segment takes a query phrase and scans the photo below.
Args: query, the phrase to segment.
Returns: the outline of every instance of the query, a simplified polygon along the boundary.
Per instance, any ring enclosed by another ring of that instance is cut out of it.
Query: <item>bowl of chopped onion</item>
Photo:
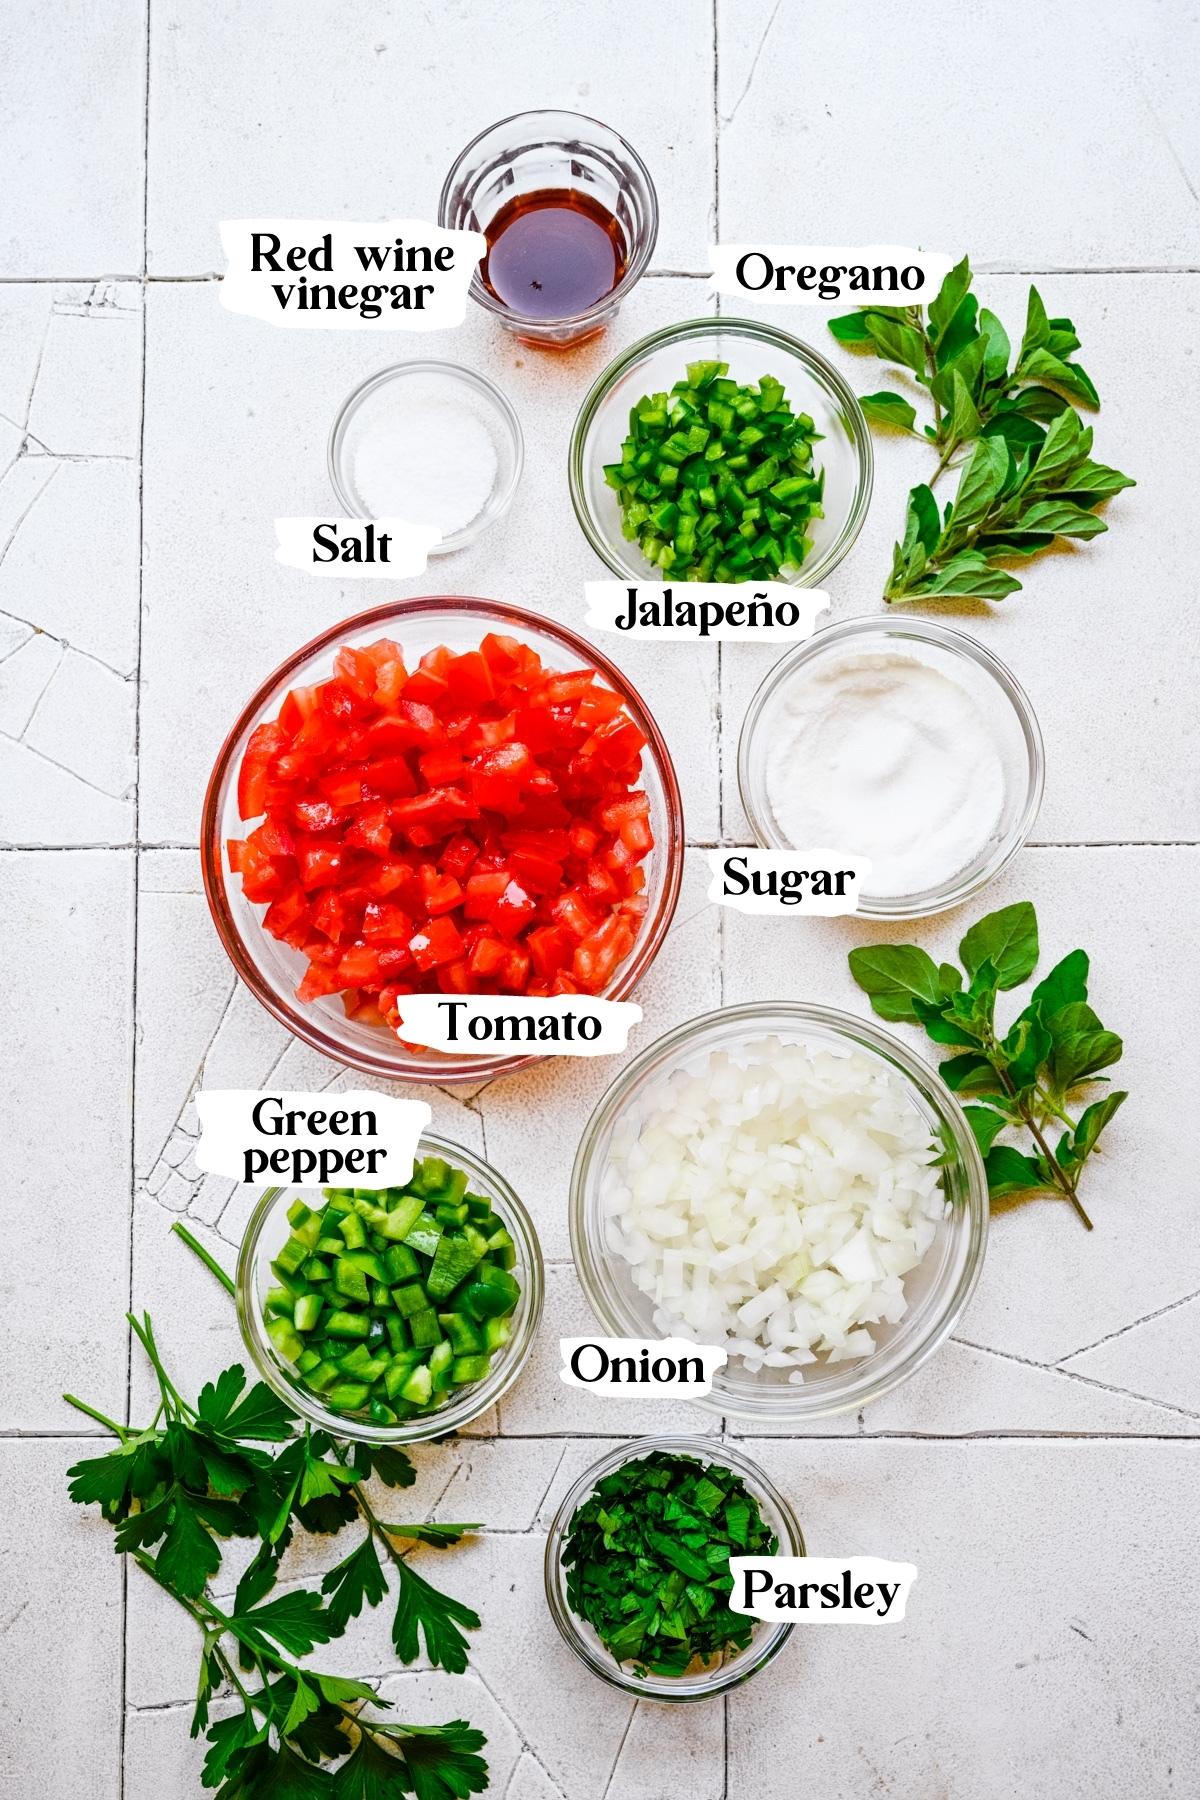
[[[786,1425],[859,1408],[898,1385],[923,1365],[958,1323],[978,1279],[988,1230],[987,1186],[981,1155],[963,1110],[941,1078],[901,1042],[866,1020],[819,1005],[783,1001],[724,1008],[683,1024],[651,1045],[623,1071],[598,1104],[583,1134],[572,1175],[570,1225],[574,1257],[589,1306],[607,1334],[639,1338],[678,1336],[727,1351],[705,1402],[725,1415]]]

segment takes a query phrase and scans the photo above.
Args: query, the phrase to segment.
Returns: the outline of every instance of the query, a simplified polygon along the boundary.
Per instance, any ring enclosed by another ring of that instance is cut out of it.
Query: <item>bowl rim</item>
[[[721,1663],[691,1679],[700,1685],[689,1691],[679,1691],[677,1684],[687,1677],[638,1676],[587,1640],[580,1621],[567,1603],[561,1553],[573,1514],[605,1474],[656,1451],[694,1457],[709,1464],[724,1462],[777,1512],[784,1528],[777,1554],[804,1557],[807,1553],[802,1529],[791,1503],[759,1463],[738,1445],[729,1443],[722,1435],[655,1433],[624,1441],[609,1448],[578,1476],[559,1503],[549,1528],[543,1558],[543,1575],[547,1605],[560,1635],[582,1663],[607,1684],[640,1697],[668,1703],[685,1704],[710,1699],[741,1685],[776,1657],[794,1631],[794,1623],[760,1621],[763,1633],[756,1651],[753,1638],[742,1661]]]
[[[752,761],[756,756],[755,734],[769,702],[792,675],[839,645],[859,639],[914,638],[937,646],[951,656],[972,663],[991,679],[1016,718],[1025,748],[1027,777],[1025,796],[1019,814],[991,858],[967,880],[953,875],[942,886],[911,895],[859,898],[856,917],[894,921],[930,917],[966,902],[994,880],[1026,843],[1040,810],[1045,780],[1045,749],[1039,722],[1027,694],[1009,668],[989,648],[969,634],[933,620],[905,615],[871,614],[819,625],[810,637],[791,647],[759,684],[745,712],[740,729],[736,765],[739,796],[756,841],[762,847],[784,850],[796,849],[773,831],[755,797]]]
[[[311,1189],[273,1186],[260,1193],[241,1237],[235,1273],[235,1303],[242,1340],[261,1379],[303,1420],[335,1437],[381,1445],[398,1445],[427,1441],[461,1430],[507,1395],[524,1369],[536,1339],[544,1304],[544,1261],[536,1228],[527,1209],[508,1180],[482,1155],[435,1132],[425,1130],[419,1139],[417,1155],[433,1154],[460,1166],[486,1187],[516,1241],[524,1272],[519,1333],[509,1340],[492,1373],[437,1410],[391,1426],[351,1419],[322,1406],[318,1398],[286,1376],[260,1336],[261,1317],[253,1304],[256,1254],[262,1232],[276,1211]]]
[[[453,229],[449,223],[450,193],[459,170],[475,147],[494,132],[526,119],[566,118],[608,134],[619,143],[643,181],[649,199],[647,228],[642,245],[631,259],[617,286],[582,311],[553,319],[523,313],[498,301],[488,290],[479,273],[479,263],[473,269],[468,291],[472,299],[499,319],[531,331],[539,328],[583,325],[602,318],[615,309],[645,272],[656,246],[660,219],[657,189],[645,161],[624,136],[613,127],[595,117],[566,108],[545,107],[520,110],[492,122],[477,133],[453,156],[439,195],[437,219],[441,229]]]
[[[342,1045],[298,1005],[285,1004],[263,977],[243,941],[227,896],[219,812],[240,740],[272,693],[292,679],[309,658],[360,632],[412,616],[482,614],[501,629],[529,630],[552,638],[584,665],[591,666],[623,697],[648,741],[643,755],[651,754],[663,785],[669,835],[650,852],[664,855],[664,885],[659,904],[603,997],[626,999],[649,969],[666,939],[678,902],[684,869],[686,837],[682,797],[670,753],[658,724],[636,688],[601,650],[566,625],[507,602],[470,595],[422,595],[383,603],[331,625],[297,649],[260,682],[241,709],[218,751],[207,783],[201,815],[200,856],[205,896],[215,929],[235,971],[261,1005],[296,1038],[341,1066],[386,1079],[444,1086],[489,1080],[521,1070],[543,1059],[533,1055],[505,1057],[465,1056],[442,1068],[434,1059],[420,1064],[407,1052],[394,1058]]]
[[[839,370],[807,342],[768,323],[747,318],[716,316],[683,320],[650,333],[619,354],[601,371],[584,397],[573,426],[568,453],[568,486],[576,519],[595,554],[620,580],[654,581],[661,578],[623,564],[597,522],[590,506],[583,474],[584,453],[593,424],[611,387],[633,365],[662,346],[706,336],[732,335],[767,342],[801,362],[822,386],[831,392],[845,414],[848,432],[858,460],[858,479],[853,501],[841,534],[822,559],[817,557],[800,568],[795,578],[778,577],[797,589],[815,587],[844,561],[859,538],[870,505],[874,478],[874,454],[870,429],[856,395]]]
[[[675,1026],[646,1047],[619,1072],[598,1101],[581,1134],[570,1178],[568,1221],[574,1262],[589,1308],[602,1329],[614,1336],[644,1336],[646,1320],[624,1315],[605,1266],[613,1259],[595,1239],[589,1196],[589,1178],[601,1134],[624,1108],[644,1075],[705,1032],[741,1024],[743,1037],[786,1030],[790,1024],[801,1037],[805,1026],[816,1026],[865,1046],[898,1069],[910,1084],[927,1089],[952,1131],[966,1179],[966,1241],[962,1268],[930,1328],[888,1372],[865,1378],[879,1352],[841,1364],[851,1378],[844,1393],[826,1398],[803,1386],[761,1384],[753,1402],[729,1391],[717,1370],[709,1392],[691,1402],[731,1418],[800,1427],[816,1419],[856,1410],[890,1392],[925,1364],[957,1326],[979,1280],[987,1244],[989,1221],[988,1186],[981,1152],[960,1103],[937,1071],[897,1037],[858,1015],[815,1002],[779,1000],[720,1006]]]
[[[430,548],[429,556],[442,556],[466,547],[509,511],[523,472],[525,455],[524,436],[518,415],[506,395],[490,378],[464,364],[437,358],[415,358],[384,365],[358,382],[343,399],[332,422],[326,444],[327,471],[334,494],[347,518],[366,519],[373,516],[362,511],[342,471],[342,454],[349,425],[365,401],[381,387],[410,375],[430,375],[466,385],[488,402],[506,432],[512,454],[512,465],[506,483],[496,490],[474,519]]]

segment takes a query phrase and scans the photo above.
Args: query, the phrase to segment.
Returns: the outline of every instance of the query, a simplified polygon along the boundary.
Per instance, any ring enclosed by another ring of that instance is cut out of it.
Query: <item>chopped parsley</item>
[[[774,1554],[778,1543],[742,1477],[729,1469],[680,1454],[655,1451],[626,1463],[601,1479],[570,1520],[563,1555],[568,1603],[576,1616],[590,1624],[617,1663],[631,1663],[637,1674],[681,1676],[695,1660],[706,1664],[725,1652],[745,1649],[757,1622],[729,1610],[731,1555]]]

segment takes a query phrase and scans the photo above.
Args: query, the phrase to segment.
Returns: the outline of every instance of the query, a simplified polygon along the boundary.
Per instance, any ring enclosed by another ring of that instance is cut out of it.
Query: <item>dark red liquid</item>
[[[497,300],[514,311],[543,320],[562,320],[579,314],[612,292],[624,274],[628,259],[624,235],[615,216],[589,196],[575,189],[545,189],[518,196],[503,205],[486,228],[488,249],[480,267],[481,278]]]

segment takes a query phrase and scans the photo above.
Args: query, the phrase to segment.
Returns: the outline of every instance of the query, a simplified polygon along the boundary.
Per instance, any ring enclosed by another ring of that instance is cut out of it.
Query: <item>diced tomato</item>
[[[476,872],[469,877],[466,886],[465,916],[469,919],[490,920],[493,915],[496,903],[509,885],[510,876],[506,869]]]
[[[294,824],[305,832],[319,833],[331,830],[339,823],[339,815],[327,798],[315,799],[302,799],[294,802],[291,809],[291,817]]]
[[[496,901],[491,914],[491,921],[498,934],[507,939],[514,939],[518,934],[535,916],[537,909],[536,902],[517,880],[511,878]]]
[[[408,836],[413,844],[432,843],[437,836],[445,835],[462,820],[478,817],[478,808],[468,795],[455,787],[439,787],[395,803],[390,810],[393,824]],[[428,836],[417,836],[418,832],[432,834]]]
[[[385,801],[378,801],[363,807],[345,832],[345,843],[386,857],[391,847],[393,831],[388,805]]]
[[[343,872],[347,863],[347,855],[342,849],[334,846],[319,843],[306,845],[298,851],[301,884],[308,890],[335,882]]]
[[[443,852],[439,860],[440,867],[446,872],[461,881],[475,862],[478,854],[478,848],[471,838],[463,834],[452,839]]]
[[[327,968],[311,962],[309,968],[296,991],[298,999],[307,1002],[339,991],[347,985],[340,977],[335,968]]]
[[[414,928],[414,922],[400,906],[393,903],[372,901],[368,903],[364,910],[362,930],[364,938],[373,942],[380,940],[407,944]]]
[[[389,797],[407,797],[417,793],[417,780],[407,758],[400,753],[386,757],[377,758],[365,764],[364,773],[365,780],[372,790]]]
[[[534,769],[533,757],[528,747],[516,740],[487,751],[476,759],[470,771],[471,792],[479,807],[510,814],[520,810],[522,789],[527,786]]]
[[[463,945],[459,932],[450,918],[444,917],[430,922],[411,937],[408,946],[419,968],[427,970],[443,963],[454,961],[462,955]]]
[[[251,841],[246,841],[241,872],[243,892],[247,899],[255,903],[270,901],[278,896],[286,884],[286,879],[281,862],[270,856]]]
[[[378,949],[365,945],[351,946],[342,956],[336,970],[344,986],[361,986],[378,985],[380,980],[380,955]]]
[[[297,948],[308,937],[309,917],[306,895],[298,883],[285,890],[269,905],[263,921],[265,928],[278,939],[289,942],[298,937]]]
[[[374,700],[378,673],[375,660],[369,652],[344,645],[336,654],[333,667],[336,675],[365,699]]]
[[[448,691],[445,679],[433,669],[425,667],[425,662],[423,658],[421,666],[409,676],[404,689],[404,697],[408,702],[429,706],[436,705],[443,701]]]
[[[465,772],[465,760],[461,749],[452,744],[444,744],[423,752],[418,756],[418,766],[422,777],[428,786],[434,787],[453,784],[461,779]]]
[[[317,704],[319,689],[317,684],[305,687],[298,687],[289,691],[282,704],[279,716],[279,723],[289,737],[294,737]]]
[[[450,700],[460,705],[478,707],[493,699],[495,690],[489,665],[480,651],[476,650],[451,657],[443,672]]]
[[[247,899],[264,907],[264,927],[307,960],[297,996],[305,1002],[340,993],[348,1017],[402,1029],[402,996],[409,991],[554,994],[604,991],[632,949],[647,911],[645,858],[654,845],[648,798],[638,785],[645,739],[619,695],[590,669],[546,670],[532,648],[505,634],[489,634],[476,649],[434,648],[409,673],[401,646],[389,639],[339,648],[330,680],[290,690],[278,713],[251,733],[238,775],[238,810],[254,827],[226,848]]]
[[[468,965],[472,974],[486,980],[496,975],[508,965],[509,948],[496,937],[483,936],[472,947],[468,960]]]
[[[258,817],[266,811],[268,792],[268,771],[273,758],[284,750],[288,737],[279,721],[266,721],[257,726],[251,735],[239,769],[237,793],[240,818],[244,820]]]

